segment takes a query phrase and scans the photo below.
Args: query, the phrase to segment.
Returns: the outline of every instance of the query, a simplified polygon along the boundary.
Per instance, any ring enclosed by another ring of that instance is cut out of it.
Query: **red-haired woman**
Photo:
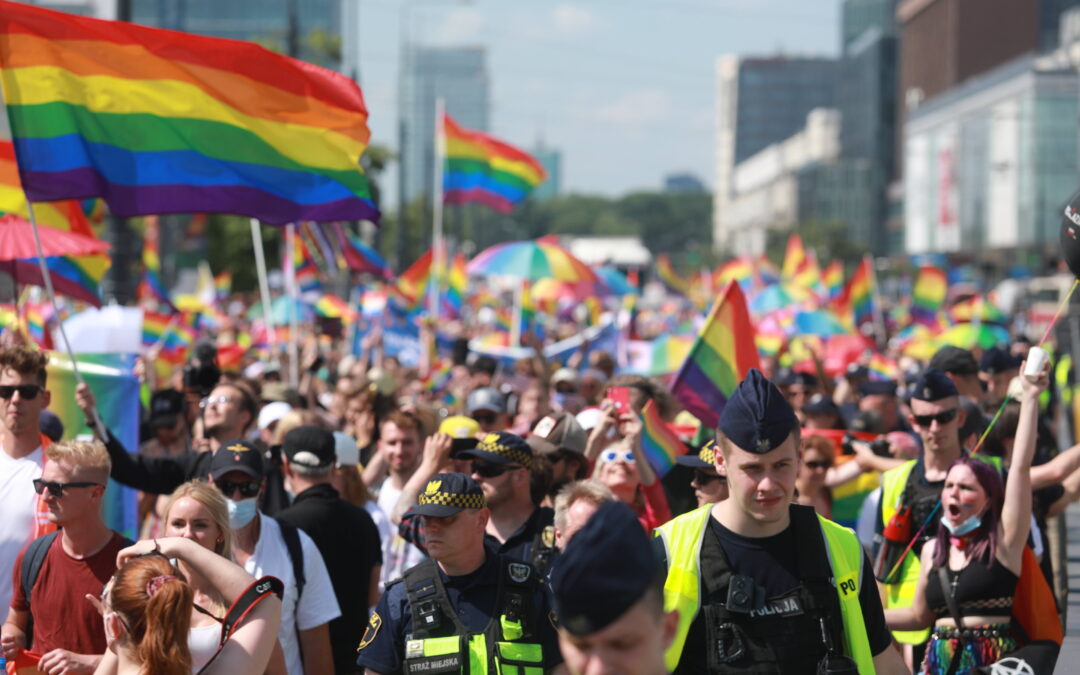
[[[1032,492],[1030,470],[1035,448],[1039,396],[1048,384],[1048,367],[1034,383],[1022,377],[1021,411],[1007,484],[1003,486],[1001,477],[994,467],[973,457],[961,457],[947,472],[941,498],[941,525],[936,536],[921,548],[921,572],[912,607],[885,610],[887,623],[892,630],[916,630],[934,625],[921,672],[931,675],[950,673],[965,675],[993,663],[1017,646],[1011,624],[1012,603],[1022,566],[1023,551],[1030,533]],[[957,625],[951,605],[956,609],[961,625]],[[953,659],[961,660],[950,669]]]

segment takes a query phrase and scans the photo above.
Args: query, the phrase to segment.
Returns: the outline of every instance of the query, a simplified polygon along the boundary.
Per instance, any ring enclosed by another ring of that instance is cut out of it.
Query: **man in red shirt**
[[[42,655],[39,668],[49,674],[93,672],[106,649],[105,633],[99,614],[85,596],[97,596],[115,571],[117,553],[126,543],[122,536],[106,527],[101,512],[110,469],[109,455],[101,443],[68,441],[45,448],[46,461],[41,478],[34,481],[34,489],[42,495],[48,510],[48,519],[63,529],[52,535],[37,575],[29,588],[23,588],[22,571],[25,550],[20,554],[12,571],[14,590],[10,610],[0,632],[0,644],[7,659],[12,659],[20,647]],[[32,638],[27,638],[32,626]]]

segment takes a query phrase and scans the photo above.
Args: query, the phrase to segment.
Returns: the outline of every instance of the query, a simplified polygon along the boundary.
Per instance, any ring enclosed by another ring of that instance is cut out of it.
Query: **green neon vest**
[[[690,628],[701,607],[700,552],[713,505],[707,504],[695,510],[678,517],[656,529],[656,533],[663,541],[667,552],[668,572],[664,587],[664,611],[678,610],[679,615],[678,628],[673,642],[665,653],[665,664],[670,672],[678,666]],[[859,598],[859,590],[864,554],[860,544],[852,531],[819,516],[818,520],[824,537],[840,605],[844,630],[844,653],[855,661],[861,675],[873,675],[875,671]]]

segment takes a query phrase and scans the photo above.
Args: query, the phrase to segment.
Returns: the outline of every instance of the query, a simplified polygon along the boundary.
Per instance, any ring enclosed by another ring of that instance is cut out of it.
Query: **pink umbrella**
[[[44,257],[80,256],[104,252],[110,248],[109,244],[94,238],[75,233],[39,225],[39,231]],[[7,261],[37,257],[38,253],[34,243],[33,226],[26,220],[13,214],[7,214],[0,218],[0,261]]]

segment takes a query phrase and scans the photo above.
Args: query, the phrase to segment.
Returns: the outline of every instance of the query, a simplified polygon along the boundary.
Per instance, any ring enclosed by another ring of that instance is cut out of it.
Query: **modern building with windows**
[[[717,59],[717,99],[716,180],[714,195],[714,245],[718,250],[734,252],[725,211],[735,189],[733,185],[735,166],[766,148],[798,134],[806,123],[807,113],[817,108],[832,108],[835,104],[838,61],[825,58],[800,58],[783,56],[751,58],[728,54]]]
[[[531,152],[544,169],[547,175],[546,180],[535,188],[531,194],[532,198],[541,201],[551,199],[561,194],[562,152],[549,146],[541,140]]]
[[[1075,68],[1055,58],[1028,56],[1011,60],[928,101],[911,111],[904,131],[903,148],[904,155],[905,249],[910,254],[929,252],[981,252],[992,258],[995,251],[1053,252],[1057,247],[1061,208],[1075,190],[1080,172],[1077,156],[1080,79]]]

